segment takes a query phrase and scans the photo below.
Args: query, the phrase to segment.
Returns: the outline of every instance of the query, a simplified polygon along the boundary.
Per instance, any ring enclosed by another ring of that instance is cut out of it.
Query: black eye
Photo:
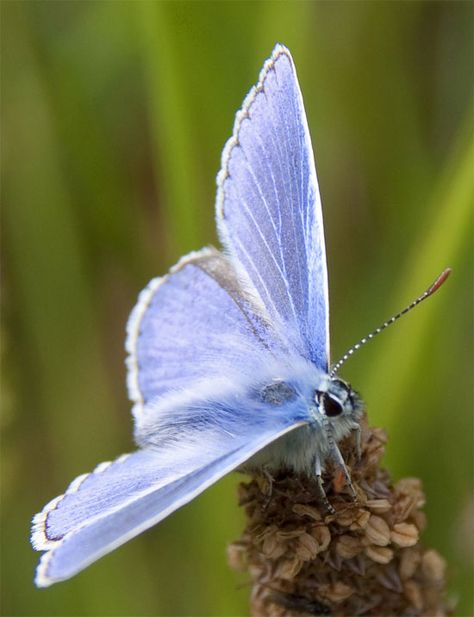
[[[343,411],[341,404],[332,398],[326,393],[323,393],[322,397],[322,401],[324,410],[326,416],[331,417],[335,417],[340,415]]]

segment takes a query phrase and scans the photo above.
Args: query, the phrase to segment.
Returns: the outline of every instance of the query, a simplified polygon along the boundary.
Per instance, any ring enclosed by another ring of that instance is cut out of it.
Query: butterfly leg
[[[356,431],[356,448],[357,460],[360,461],[361,457],[361,428],[359,424],[354,422],[351,427],[351,428],[355,433]]]
[[[332,429],[329,423],[327,421],[324,425],[327,441],[329,448],[330,455],[337,466],[342,469],[346,482],[346,483],[349,488],[352,495],[354,501],[357,501],[357,494],[352,483],[351,477],[346,465],[343,457],[335,441],[332,433]]]
[[[325,506],[330,514],[334,514],[335,510],[329,502],[323,485],[322,476],[322,469],[320,457],[317,453],[316,455],[315,463],[316,479],[321,498]]]
[[[345,477],[346,483],[349,488],[352,495],[353,500],[357,502],[357,494],[354,487],[352,483],[351,477],[341,453],[336,443],[332,441],[331,448],[331,455],[333,459],[337,466],[341,468],[343,473]]]

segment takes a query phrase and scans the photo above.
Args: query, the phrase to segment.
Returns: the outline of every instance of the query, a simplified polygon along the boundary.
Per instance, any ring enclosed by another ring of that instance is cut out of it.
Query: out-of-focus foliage
[[[413,298],[448,264],[455,270],[444,289],[346,365],[343,373],[364,396],[372,423],[387,427],[390,436],[387,463],[395,475],[420,475],[428,495],[426,540],[449,559],[452,594],[460,598],[458,615],[472,614],[470,523],[474,507],[472,464],[473,409],[472,390],[472,188],[473,4],[469,2],[4,2],[2,6],[3,303],[2,367],[2,614],[16,616],[245,615],[248,587],[226,567],[225,546],[241,530],[233,475],[155,528],[99,562],[74,579],[40,592],[31,584],[37,557],[28,543],[30,517],[80,473],[131,448],[131,419],[125,393],[123,338],[124,324],[138,292],[150,277],[166,271],[182,253],[216,241],[213,219],[214,181],[223,144],[231,132],[234,114],[277,40],[291,48],[298,70],[315,148],[324,207],[331,289],[333,357]]]

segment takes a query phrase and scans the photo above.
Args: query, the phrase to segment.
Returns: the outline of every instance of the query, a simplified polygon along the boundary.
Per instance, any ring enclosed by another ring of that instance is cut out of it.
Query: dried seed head
[[[280,557],[285,554],[286,550],[286,544],[280,539],[276,533],[269,533],[264,537],[262,545],[262,553],[272,560],[276,560]]]
[[[373,499],[367,501],[365,505],[370,511],[379,514],[386,513],[393,507],[387,499]]]
[[[394,525],[394,526],[390,534],[391,541],[398,546],[403,547],[407,547],[414,546],[418,542],[419,536],[418,530],[416,526],[412,524],[406,523],[398,523]]]
[[[360,509],[356,515],[353,521],[350,525],[350,530],[361,530],[366,528],[368,524],[371,517],[370,512],[366,510]]]
[[[293,539],[299,537],[304,530],[300,529],[295,529],[291,530],[278,530],[277,533],[278,538],[282,541],[288,541]]]
[[[267,603],[272,603],[276,605],[276,610],[272,610],[272,615],[280,617],[287,617],[291,614],[326,615],[330,615],[332,610],[318,599],[309,598],[298,594],[281,592],[272,592],[266,597]]]
[[[364,427],[362,433],[362,455],[360,461],[356,461],[352,444],[349,439],[339,444],[344,458],[352,467],[352,478],[359,500],[355,504],[344,489],[337,494],[332,483],[333,471],[329,469],[322,475],[328,499],[337,512],[329,515],[321,501],[317,485],[314,479],[282,471],[258,481],[254,480],[241,486],[240,497],[248,518],[248,524],[240,542],[229,547],[229,560],[233,566],[240,569],[246,565],[253,584],[251,614],[255,617],[298,617],[303,614],[330,614],[336,617],[359,614],[374,617],[429,615],[447,617],[452,609],[444,600],[444,562],[435,551],[425,551],[417,539],[424,522],[424,515],[419,508],[425,502],[421,484],[417,479],[402,480],[394,487],[388,473],[378,466],[385,442],[384,432]],[[268,485],[273,488],[268,495]]]
[[[321,514],[317,508],[308,505],[302,504],[296,504],[292,507],[292,511],[296,514],[300,516],[307,516],[316,521],[320,521],[322,517],[321,518]]]
[[[245,548],[245,544],[238,542],[234,542],[227,547],[227,560],[230,567],[236,570],[241,571],[245,571],[248,565],[247,558],[247,554]]]
[[[396,567],[392,561],[388,566],[383,568],[377,569],[376,576],[377,581],[387,589],[391,590],[397,593],[401,593],[403,590],[402,582]]]
[[[412,580],[405,582],[404,588],[404,592],[406,596],[414,607],[419,611],[423,610],[424,605],[423,598],[420,588],[418,584]]]
[[[433,584],[437,584],[443,581],[445,574],[446,564],[443,558],[434,550],[427,550],[422,557],[422,572],[426,581]]]
[[[393,552],[391,548],[380,546],[376,546],[372,545],[365,548],[365,554],[373,561],[380,564],[388,564],[392,560],[393,556]]]
[[[411,478],[405,478],[398,481],[395,486],[395,490],[398,494],[402,495],[417,496],[419,500],[418,507],[424,506],[425,502],[424,492],[423,494],[421,479],[417,478],[409,477]]]
[[[370,515],[368,522],[365,529],[365,534],[366,538],[370,543],[381,547],[386,546],[390,543],[390,529],[386,521],[382,518],[376,515]]]
[[[395,486],[395,490],[397,497],[397,507],[394,509],[396,517],[399,521],[405,520],[414,512],[425,505],[425,499],[420,480],[416,478],[407,478],[399,481]]]
[[[371,434],[368,436],[368,440],[365,446],[365,455],[368,467],[377,466],[385,452],[385,445],[387,441],[386,433],[382,429],[377,428],[372,430]]]
[[[318,544],[319,548],[318,547],[318,552],[322,552],[326,551],[328,547],[331,540],[331,535],[330,531],[328,527],[323,525],[314,526],[310,531],[311,536],[315,539]]]
[[[420,563],[421,559],[420,553],[418,549],[412,549],[408,548],[408,549],[401,551],[401,554],[399,568],[400,577],[404,580],[410,579],[415,573]]]
[[[416,510],[418,511],[413,512],[410,518],[416,526],[417,527],[419,531],[423,531],[425,529],[426,525],[426,514],[422,511]]]
[[[355,590],[351,587],[341,582],[336,582],[332,584],[325,586],[326,585],[321,586],[320,591],[321,595],[328,600],[337,604],[349,598],[353,594]]]
[[[301,569],[304,562],[296,556],[292,558],[287,560],[281,560],[278,564],[275,573],[276,577],[286,580],[290,580],[294,579]]]
[[[355,521],[356,517],[356,511],[352,509],[347,508],[343,510],[336,513],[336,518],[337,522],[340,526],[344,527],[348,527]]]
[[[343,535],[338,538],[336,545],[336,551],[342,558],[346,559],[350,559],[356,556],[362,551],[363,547],[360,539],[354,536],[350,535]]]
[[[295,549],[296,556],[302,561],[308,561],[314,559],[317,555],[319,551],[320,546],[315,538],[311,535],[305,532],[299,536]]]

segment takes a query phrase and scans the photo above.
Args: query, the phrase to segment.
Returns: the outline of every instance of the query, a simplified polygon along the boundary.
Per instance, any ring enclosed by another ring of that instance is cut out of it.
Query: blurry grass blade
[[[440,190],[434,191],[432,212],[437,212],[437,216],[432,221],[424,241],[417,242],[412,255],[408,259],[404,274],[401,278],[401,284],[392,303],[395,307],[402,306],[407,298],[407,290],[417,290],[432,278],[438,270],[453,264],[458,253],[465,244],[472,210],[473,201],[472,172],[474,160],[474,142],[472,138],[465,148],[455,159],[442,183]],[[380,388],[380,384],[384,384],[384,421],[391,425],[396,424],[395,414],[400,415],[400,399],[411,377],[415,372],[422,353],[423,342],[430,332],[431,325],[443,303],[442,295],[449,292],[449,282],[428,309],[429,304],[423,308],[426,312],[422,320],[405,320],[403,336],[409,344],[400,345],[400,339],[394,336],[379,340],[378,355],[384,361],[376,363],[365,390],[366,399],[371,400]],[[397,366],[397,371],[393,372],[393,366]]]
[[[199,208],[193,207],[199,200],[199,184],[194,162],[196,155],[193,151],[193,133],[187,108],[192,103],[183,80],[186,73],[179,65],[172,34],[167,23],[167,2],[140,2],[135,5],[137,9],[143,36],[143,55],[149,90],[150,109],[155,157],[155,169],[164,225],[170,232],[166,235],[172,239],[173,246],[169,247],[173,256],[200,247],[201,241],[197,223]]]
[[[110,408],[103,386],[105,377],[98,352],[97,335],[97,317],[94,310],[90,286],[86,276],[85,256],[81,240],[80,228],[74,215],[67,183],[61,169],[61,146],[56,137],[54,118],[44,86],[41,69],[32,51],[28,30],[23,18],[18,18],[15,36],[24,42],[16,47],[15,62],[10,61],[10,68],[19,70],[22,78],[9,75],[9,88],[5,98],[5,141],[8,153],[4,164],[8,173],[5,189],[5,226],[9,271],[14,282],[12,291],[19,303],[15,318],[23,330],[25,349],[15,350],[23,357],[36,359],[38,365],[23,396],[34,396],[36,388],[40,395],[33,403],[49,422],[56,439],[57,469],[74,467],[74,455],[77,451],[77,436],[70,429],[71,418],[83,415],[85,409],[90,411],[106,432],[106,410]],[[98,418],[93,407],[103,410]],[[47,408],[39,409],[44,401],[48,402]]]

